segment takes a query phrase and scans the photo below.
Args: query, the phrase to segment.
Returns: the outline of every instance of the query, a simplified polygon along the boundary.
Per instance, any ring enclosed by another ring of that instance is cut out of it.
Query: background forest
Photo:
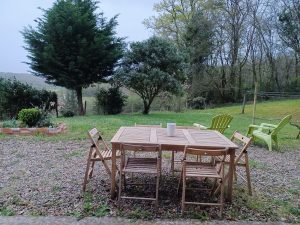
[[[193,101],[198,97],[202,97],[211,102],[220,103],[241,101],[242,94],[248,90],[253,90],[256,81],[261,91],[284,92],[293,92],[300,91],[300,0],[277,1],[269,0],[232,0],[220,1],[210,0],[206,1],[200,0],[164,0],[154,6],[154,10],[159,14],[145,21],[145,25],[158,35],[173,40],[181,51],[186,53],[187,57],[188,90],[189,100]]]

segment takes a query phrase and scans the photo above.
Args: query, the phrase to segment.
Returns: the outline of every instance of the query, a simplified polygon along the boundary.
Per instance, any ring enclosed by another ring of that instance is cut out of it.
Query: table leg
[[[235,154],[235,150],[233,149],[231,149],[229,153],[230,155],[230,159],[228,175],[228,181],[227,194],[226,198],[228,202],[232,202],[233,183],[234,173],[234,164]]]
[[[115,197],[116,181],[116,152],[117,150],[115,145],[112,145],[112,159],[111,159],[112,161],[111,166],[112,164],[111,173],[111,198],[113,199]]]

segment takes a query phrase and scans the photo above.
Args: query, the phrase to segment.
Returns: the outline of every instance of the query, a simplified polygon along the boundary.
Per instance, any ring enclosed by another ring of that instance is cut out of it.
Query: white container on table
[[[176,123],[167,123],[167,136],[175,136],[176,132]]]

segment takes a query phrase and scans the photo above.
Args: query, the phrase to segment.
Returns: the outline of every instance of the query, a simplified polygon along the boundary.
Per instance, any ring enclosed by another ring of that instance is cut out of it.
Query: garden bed
[[[53,135],[61,133],[64,133],[66,130],[67,129],[66,125],[67,124],[61,123],[56,127],[51,128],[46,127],[36,128],[0,128],[0,133],[14,135],[33,135],[38,134]]]

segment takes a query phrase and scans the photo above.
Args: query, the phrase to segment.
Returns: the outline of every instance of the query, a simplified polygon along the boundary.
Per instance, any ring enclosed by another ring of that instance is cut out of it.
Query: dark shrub
[[[29,127],[32,127],[37,126],[38,123],[41,118],[41,113],[39,109],[35,108],[31,108],[27,109],[22,109],[18,114],[18,119],[22,121],[23,123]]]
[[[52,127],[53,125],[52,121],[51,123],[51,118],[49,114],[47,112],[41,111],[40,110],[41,116],[38,122],[37,123],[37,127]]]
[[[14,79],[10,80],[0,78],[0,118],[16,118],[18,114],[21,109],[28,108],[37,107],[45,111],[49,111],[53,109],[50,103],[54,103],[54,107],[58,106],[57,105],[57,94],[54,92],[43,90],[39,90],[34,88],[27,84],[22,83]]]
[[[73,117],[75,114],[73,111],[67,110],[66,111],[62,110],[61,112],[64,118],[65,117]]]
[[[123,95],[119,88],[120,87],[112,87],[107,90],[103,88],[101,88],[98,92],[95,97],[96,99],[96,109],[97,113],[100,113],[101,111],[105,114],[117,114],[122,112],[122,109],[125,104],[127,97],[128,96]]]

